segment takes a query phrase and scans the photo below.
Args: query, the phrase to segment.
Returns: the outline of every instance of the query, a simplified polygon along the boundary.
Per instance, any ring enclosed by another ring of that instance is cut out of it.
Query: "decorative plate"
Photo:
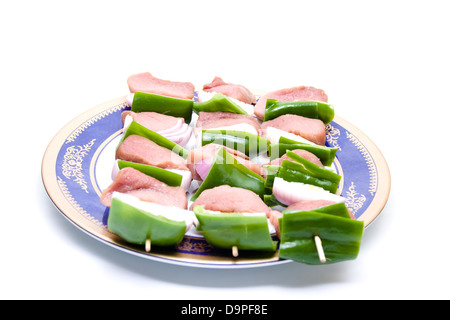
[[[154,249],[148,254],[142,246],[136,246],[125,242],[107,230],[107,220],[109,209],[98,200],[102,190],[112,182],[111,175],[115,147],[122,133],[121,113],[128,108],[125,97],[121,97],[95,107],[68,123],[51,141],[45,153],[42,164],[42,177],[44,185],[50,198],[61,213],[77,227],[91,236],[113,247],[141,257],[162,262],[187,266],[211,268],[242,268],[268,266],[286,263],[292,261],[279,259],[277,253],[271,254],[240,252],[239,257],[235,258],[230,253],[215,249],[199,236],[187,236],[176,248]],[[337,116],[327,127],[327,145],[339,148],[333,165],[342,178],[339,193],[348,199],[346,203],[358,220],[364,221],[367,228],[381,212],[388,199],[390,191],[390,175],[388,166],[382,154],[373,142],[353,125]]]

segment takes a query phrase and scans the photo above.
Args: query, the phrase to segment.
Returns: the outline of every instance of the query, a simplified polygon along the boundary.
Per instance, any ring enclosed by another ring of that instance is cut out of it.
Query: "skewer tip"
[[[319,236],[315,236],[314,238],[315,242],[319,257],[320,262],[322,263],[326,263],[326,257],[323,249],[322,242]]]
[[[238,257],[239,253],[238,252],[238,248],[237,246],[233,246],[232,249],[232,253],[233,257],[236,257],[234,258]]]
[[[147,253],[151,251],[151,241],[150,239],[146,239],[145,246],[145,250]]]

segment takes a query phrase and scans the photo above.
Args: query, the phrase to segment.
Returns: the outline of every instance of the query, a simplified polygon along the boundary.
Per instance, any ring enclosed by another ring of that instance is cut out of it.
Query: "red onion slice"
[[[213,161],[213,158],[207,158],[195,163],[195,169],[198,175],[200,176],[201,180],[204,180],[208,174]]]
[[[171,127],[171,128],[159,131],[157,132],[160,134],[165,136],[166,135],[173,134],[178,132],[181,130],[182,130],[184,124],[185,124],[183,120],[178,120],[175,126]]]
[[[180,120],[175,126],[169,129],[160,131],[158,133],[166,138],[171,141],[184,147],[187,144],[191,137],[193,130],[189,125]]]

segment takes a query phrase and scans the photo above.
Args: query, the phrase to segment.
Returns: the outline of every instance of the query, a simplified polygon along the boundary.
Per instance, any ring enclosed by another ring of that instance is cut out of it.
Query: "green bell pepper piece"
[[[277,249],[277,241],[273,241],[269,231],[267,218],[266,215],[235,213],[222,213],[206,210],[201,206],[195,206],[193,210],[199,222],[197,228],[204,236],[207,242],[215,247],[223,249],[230,249],[235,246],[240,250],[257,250],[275,252]]]
[[[189,151],[185,149],[181,146],[169,140],[163,136],[134,121],[133,120],[126,130],[119,144],[123,142],[128,136],[133,135],[138,135],[146,138],[165,148],[166,148],[179,155],[185,159],[188,157]]]
[[[351,217],[347,208],[344,202],[338,202],[340,203],[336,203],[321,207],[311,210],[309,211],[327,214],[335,216],[344,218],[351,219]],[[299,212],[303,212],[305,211],[293,210],[284,210],[287,214]],[[278,219],[281,221],[282,218]]]
[[[300,101],[284,102],[280,102],[275,99],[267,99],[266,104],[265,112],[264,121],[268,121],[276,118],[282,115],[288,114],[292,114],[314,119],[319,119],[325,124],[329,124],[334,118],[335,114],[333,106],[327,103],[318,101]]]
[[[144,164],[136,163],[122,160],[118,160],[117,163],[120,170],[127,167],[131,167],[166,184],[170,186],[177,187],[181,186],[182,180],[182,176],[174,172],[170,171],[157,167]]]
[[[324,166],[331,166],[336,156],[336,154],[339,149],[337,148],[332,148],[324,146],[307,144],[292,140],[284,137],[280,137],[279,143],[271,145],[269,151],[269,155],[272,160],[276,159],[282,156],[289,150],[293,150],[300,149],[308,151],[316,155],[320,160]]]
[[[224,95],[220,93],[216,93],[212,98],[207,101],[201,102],[194,102],[193,109],[195,113],[204,112],[226,112],[240,114],[249,115],[244,109]]]
[[[264,203],[268,206],[271,207],[279,206],[284,207],[286,207],[286,205],[282,203],[272,194],[265,194],[263,198]]]
[[[341,176],[331,171],[316,165],[292,152],[286,153],[295,161],[284,160],[278,172],[277,176],[288,182],[300,182],[320,187],[333,193],[337,192],[341,178]]]
[[[252,171],[242,164],[222,147],[217,153],[207,175],[197,191],[192,197],[190,201],[195,201],[204,190],[211,189],[218,186],[225,185],[247,189],[252,191],[257,194],[263,199],[265,192],[265,179]]]
[[[278,176],[278,173],[281,167],[282,166],[274,165],[268,165],[266,166],[265,167],[266,172],[265,181],[266,179],[265,183],[266,193],[272,193],[273,186],[275,178]]]
[[[285,205],[278,201],[274,195],[273,194],[273,187],[274,181],[277,176],[281,166],[268,165],[264,168],[266,169],[265,186],[265,193],[263,197],[263,200],[266,205],[270,207],[279,206],[284,206],[285,208]]]
[[[266,192],[270,192],[272,188],[275,177],[279,177],[288,182],[300,182],[320,187],[332,193],[336,193],[342,177],[339,175],[327,169],[321,167],[313,163],[291,151],[287,151],[287,155],[293,160],[284,160],[281,166],[267,166],[266,185],[265,183]],[[270,201],[274,201],[271,197]]]
[[[201,134],[201,140],[202,146],[212,143],[225,146],[229,148],[237,150],[245,154],[251,158],[268,151],[270,144],[268,140],[264,138],[258,136],[247,132],[234,130],[203,130]]]
[[[138,113],[141,112],[155,112],[176,117],[184,118],[185,122],[189,124],[191,122],[194,102],[193,100],[183,99],[142,92],[135,92],[132,104],[131,111]]]
[[[108,218],[108,230],[130,243],[140,245],[144,245],[148,239],[151,241],[152,246],[173,246],[179,243],[184,237],[186,230],[186,223],[183,221],[175,221],[159,215],[157,212],[152,212],[138,208],[118,198],[113,197]]]
[[[310,161],[291,151],[287,151],[286,155],[291,159],[296,162],[299,163],[304,166],[304,168],[316,176],[316,177],[321,178],[327,179],[336,183],[339,183],[341,179],[341,176]]]
[[[338,202],[340,203],[336,203],[321,207],[310,210],[310,211],[314,212],[327,214],[349,219],[353,219],[352,218],[344,202]],[[286,213],[289,214],[291,213],[294,214],[298,212],[303,212],[305,211],[295,210],[285,210]],[[280,228],[281,228],[283,224],[282,221],[282,217],[278,219]],[[275,201],[277,201],[276,198]]]
[[[279,253],[279,257],[283,259],[287,259],[311,265],[330,264],[348,260],[353,260],[357,258],[359,251],[362,237],[364,230],[364,222],[355,220],[348,218],[348,211],[344,215],[343,208],[332,207],[328,208],[316,209],[309,211],[284,211],[283,216],[280,220],[280,231],[281,235]],[[320,261],[314,237],[316,236],[320,238],[326,258],[326,263]]]

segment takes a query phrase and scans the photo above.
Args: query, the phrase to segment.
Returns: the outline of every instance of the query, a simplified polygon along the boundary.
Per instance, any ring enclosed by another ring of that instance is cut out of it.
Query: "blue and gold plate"
[[[230,253],[215,249],[201,237],[188,234],[176,248],[153,248],[148,254],[143,247],[129,244],[110,232],[107,227],[108,208],[100,202],[101,191],[111,183],[111,173],[114,160],[114,151],[122,132],[121,113],[128,108],[125,96],[100,105],[81,115],[66,125],[51,141],[45,153],[42,164],[42,179],[50,199],[62,214],[77,227],[91,236],[113,247],[141,257],[161,262],[188,266],[210,268],[243,268],[269,266],[286,263],[292,261],[279,259],[277,253],[264,254],[258,253],[240,252],[239,257],[235,258]],[[346,204],[358,220],[364,221],[367,228],[380,213],[388,200],[391,182],[388,165],[378,148],[369,138],[353,125],[337,116],[327,128],[327,145],[339,148],[334,166],[342,178],[339,193],[347,199]]]

